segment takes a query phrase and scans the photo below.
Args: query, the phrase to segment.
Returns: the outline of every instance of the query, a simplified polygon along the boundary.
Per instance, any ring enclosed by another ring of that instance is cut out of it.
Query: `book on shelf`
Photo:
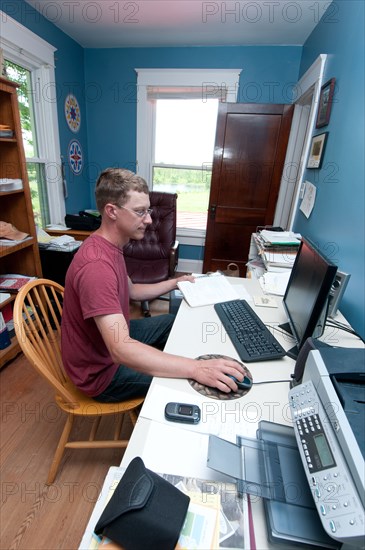
[[[27,236],[22,239],[17,239],[19,240],[13,239],[0,238],[0,250],[1,248],[2,247],[8,247],[17,245],[29,240],[33,239],[32,238],[31,236]]]
[[[10,299],[12,295],[10,293],[4,292],[0,292],[0,305],[5,303],[6,301]]]
[[[4,350],[5,349],[11,345],[11,338],[8,332],[8,330],[2,312],[0,312],[0,350]]]
[[[5,138],[10,138],[14,137],[14,130],[9,126],[4,124],[0,124],[0,137]]]
[[[0,191],[3,191],[7,192],[11,191],[22,190],[23,188],[23,184],[22,179],[4,178],[0,178]]]
[[[15,334],[14,324],[13,317],[13,304],[9,302],[8,304],[7,304],[3,307],[1,312],[3,316],[3,319],[7,328],[9,337],[12,338]]]
[[[16,293],[26,284],[30,281],[37,279],[37,277],[20,274],[2,274],[0,277],[0,292],[12,293]]]
[[[11,303],[8,303],[2,310],[3,317],[8,331],[9,337],[12,338],[15,336],[15,331],[13,315],[13,308]],[[27,310],[31,318],[34,318],[33,311],[31,307],[27,305]],[[24,312],[22,313],[24,320],[28,319],[27,318],[26,313]]]

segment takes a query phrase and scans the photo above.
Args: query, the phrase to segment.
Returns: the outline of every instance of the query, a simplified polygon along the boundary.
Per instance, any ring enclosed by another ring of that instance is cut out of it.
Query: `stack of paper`
[[[78,249],[80,245],[81,247],[82,241],[76,241],[72,236],[66,235],[54,238],[44,247],[48,250],[66,251],[70,252],[76,249]]]
[[[263,276],[259,278],[259,282],[265,294],[272,294],[282,296],[284,296],[291,273],[290,269],[280,273],[270,272],[266,272]]]
[[[290,231],[279,231],[261,230],[260,235],[265,242],[269,245],[281,246],[284,245],[295,245],[299,246],[301,236]]]
[[[282,251],[275,249],[276,250],[265,249],[263,252],[263,259],[266,266],[274,266],[288,268],[292,268],[294,263],[297,251],[296,249],[293,251],[288,250]]]
[[[0,238],[0,249],[3,245],[4,246],[8,247],[17,245],[28,240],[30,240],[33,238],[32,237],[28,235],[22,239],[16,240],[17,239],[12,239]]]
[[[233,286],[229,283],[224,275],[216,272],[215,274],[196,277],[195,282],[183,281],[178,283],[178,287],[187,302],[191,307],[195,307],[215,304],[215,303],[229,300],[238,299],[239,297]]]
[[[76,241],[73,236],[67,235],[62,235],[58,237],[53,237],[51,236],[41,228],[37,228],[37,238],[38,244],[40,248],[45,248],[48,250],[53,250],[70,252],[78,248],[82,243],[82,241]]]
[[[292,269],[299,247],[300,241],[300,235],[289,232],[280,232],[265,230],[263,230],[259,233],[253,235],[253,239],[256,245],[257,251],[263,262],[264,266],[267,271],[280,272]]]

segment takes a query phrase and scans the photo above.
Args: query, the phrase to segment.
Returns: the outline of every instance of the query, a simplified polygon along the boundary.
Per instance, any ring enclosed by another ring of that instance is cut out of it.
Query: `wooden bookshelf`
[[[16,273],[33,276],[41,277],[42,273],[31,199],[29,183],[27,173],[25,155],[23,145],[17,93],[17,84],[4,78],[0,77],[0,123],[9,126],[14,132],[13,137],[0,137],[0,179],[22,179],[22,188],[15,190],[6,190],[6,186],[0,184],[0,195],[1,209],[0,220],[13,224],[17,229],[30,235],[31,238],[13,246],[4,246],[0,244],[0,274],[11,273]],[[0,368],[17,355],[21,350],[14,336],[10,346],[0,351]],[[14,303],[16,295],[12,295],[10,299],[0,305],[0,310],[8,303]]]

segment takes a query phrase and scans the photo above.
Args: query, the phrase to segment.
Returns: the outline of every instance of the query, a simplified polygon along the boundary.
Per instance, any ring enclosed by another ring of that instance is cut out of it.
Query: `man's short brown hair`
[[[145,180],[130,170],[119,168],[108,168],[100,174],[96,183],[95,194],[97,208],[102,215],[105,205],[109,203],[121,205],[125,204],[129,198],[128,196],[130,191],[135,191],[149,194],[149,189]]]

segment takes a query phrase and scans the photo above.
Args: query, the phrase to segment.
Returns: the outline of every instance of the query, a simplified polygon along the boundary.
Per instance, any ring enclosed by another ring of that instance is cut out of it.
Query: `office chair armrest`
[[[176,240],[173,244],[170,250],[169,267],[169,277],[173,277],[177,268],[179,251],[179,242]]]

